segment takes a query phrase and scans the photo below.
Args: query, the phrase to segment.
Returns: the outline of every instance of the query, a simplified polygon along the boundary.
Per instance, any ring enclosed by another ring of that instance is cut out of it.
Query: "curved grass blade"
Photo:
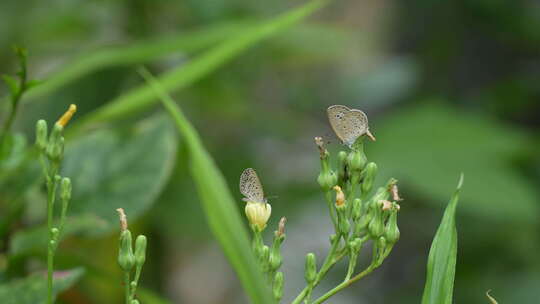
[[[197,191],[211,229],[236,272],[244,288],[251,299],[252,303],[272,303],[269,291],[265,284],[266,282],[257,264],[249,244],[248,235],[239,215],[237,206],[227,186],[225,179],[204,147],[196,131],[183,114],[181,110],[167,94],[165,90],[146,69],[140,69],[140,73],[149,84],[152,89],[156,91],[165,107],[173,119],[179,132],[182,136],[189,152],[191,174],[197,186]]]
[[[181,52],[185,54],[189,54],[211,46],[222,41],[238,32],[242,32],[244,27],[248,26],[248,23],[230,23],[213,25],[208,28],[186,33],[180,33],[173,36],[165,37],[148,41],[141,41],[125,46],[117,46],[95,51],[78,56],[62,69],[46,78],[40,85],[28,91],[25,97],[25,101],[36,100],[36,98],[46,95],[84,76],[93,72],[107,67],[128,65],[145,63],[175,52]]]
[[[422,300],[422,304],[452,304],[453,289],[457,254],[457,231],[455,223],[455,215],[461,187],[463,183],[463,174],[461,174],[457,187],[445,211],[440,225],[433,240],[428,258],[427,269],[427,277]]]
[[[164,90],[168,92],[185,88],[212,72],[259,42],[288,28],[298,22],[326,4],[329,0],[313,0],[305,5],[287,12],[259,25],[221,43],[185,64],[173,69],[158,78]],[[106,105],[90,113],[84,118],[78,121],[78,126],[90,123],[103,122],[124,117],[129,113],[140,112],[157,102],[157,95],[151,87],[144,85],[135,88],[113,100]]]

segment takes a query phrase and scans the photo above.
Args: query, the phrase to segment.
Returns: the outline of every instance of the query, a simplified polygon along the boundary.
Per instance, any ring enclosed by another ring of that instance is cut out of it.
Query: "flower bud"
[[[59,160],[62,158],[63,148],[64,141],[62,136],[63,128],[62,126],[56,123],[54,126],[50,136],[48,144],[46,149],[46,153],[49,158],[53,160]]]
[[[284,277],[282,272],[277,272],[274,277],[273,284],[273,295],[275,300],[279,303],[283,295]]]
[[[377,244],[376,244],[379,249],[380,252],[384,252],[384,248],[385,249],[387,245],[387,241],[385,237],[382,236],[377,239]]]
[[[257,227],[261,232],[266,226],[266,224],[271,214],[271,205],[267,203],[251,202],[247,202],[245,209],[245,213],[251,225]]]
[[[280,268],[282,262],[282,258],[280,250],[281,245],[285,239],[285,234],[284,234],[286,218],[282,217],[279,223],[278,230],[274,234],[274,239],[270,255],[269,261],[270,265],[270,269],[274,271]]]
[[[57,241],[58,239],[59,233],[59,229],[57,228],[52,228],[51,231],[52,240],[53,240]]]
[[[68,201],[71,199],[72,187],[70,179],[66,177],[65,177],[61,179],[60,194],[61,200],[64,201]]]
[[[324,192],[331,190],[333,186],[337,184],[337,176],[334,171],[330,170],[329,157],[329,153],[324,147],[322,142],[322,138],[316,136],[315,140],[319,148],[320,153],[321,169],[320,173],[317,179],[317,181]]]
[[[353,200],[352,205],[352,217],[353,221],[357,221],[360,217],[361,215],[362,207],[361,200],[358,198],[357,198]]]
[[[140,304],[140,302],[136,299],[135,299],[131,301],[130,304]]]
[[[366,165],[366,166],[363,172],[364,177],[363,181],[361,185],[361,190],[363,194],[367,194],[372,191],[374,181],[377,173],[377,166],[375,163],[371,162]]]
[[[119,241],[119,249],[118,262],[121,268],[125,271],[130,271],[133,267],[135,262],[135,258],[133,254],[132,245],[132,238],[130,230],[122,230]]]
[[[354,150],[349,153],[347,160],[348,169],[349,169],[351,173],[354,172],[359,173],[363,169],[366,164],[367,160],[367,158],[364,153],[362,148],[361,148]]]
[[[336,185],[332,188],[336,191],[336,200],[335,204],[336,208],[341,206],[345,206],[345,196],[341,188],[341,187]]]
[[[47,140],[48,133],[48,129],[46,121],[41,119],[36,124],[36,145],[41,151],[45,151],[47,144],[48,138]]]
[[[400,232],[397,223],[397,215],[398,211],[396,207],[392,210],[385,229],[385,233],[384,235],[389,244],[394,244],[399,240],[400,236]]]
[[[147,239],[144,235],[140,235],[136,238],[135,247],[135,262],[137,266],[138,267],[142,267],[145,262],[146,256]]]
[[[384,232],[384,224],[383,217],[382,206],[381,202],[377,202],[373,209],[374,211],[374,215],[370,221],[368,225],[368,230],[370,235],[372,239],[378,239]]]
[[[268,246],[264,245],[261,250],[260,263],[262,267],[263,272],[268,272],[270,265],[270,250]]]
[[[317,273],[316,262],[316,257],[314,253],[309,253],[306,255],[305,268],[305,277],[306,281],[310,284],[314,282],[316,278]]]

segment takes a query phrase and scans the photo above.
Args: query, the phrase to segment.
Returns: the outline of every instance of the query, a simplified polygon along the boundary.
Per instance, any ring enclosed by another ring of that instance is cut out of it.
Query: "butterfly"
[[[351,147],[359,137],[365,134],[372,140],[375,141],[375,137],[369,132],[368,119],[365,113],[360,110],[354,109],[349,109],[348,107],[341,105],[334,105],[327,108],[327,113],[330,124],[335,133],[342,142],[349,147]]]
[[[241,194],[245,196],[244,201],[251,202],[256,202],[266,204],[267,200],[264,196],[264,192],[260,181],[255,170],[251,168],[246,168],[242,173],[240,177],[240,190]]]

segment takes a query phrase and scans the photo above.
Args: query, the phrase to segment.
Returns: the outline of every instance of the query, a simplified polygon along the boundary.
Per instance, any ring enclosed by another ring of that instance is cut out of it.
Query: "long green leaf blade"
[[[81,55],[79,56],[60,70],[47,77],[43,83],[27,92],[25,100],[36,100],[36,98],[49,94],[66,85],[88,74],[101,69],[113,66],[122,66],[145,63],[175,52],[181,52],[184,54],[190,54],[218,43],[238,32],[242,32],[246,24],[242,23],[227,23],[225,24],[213,25],[208,28],[191,32],[173,35],[148,41],[140,41],[124,46],[119,46],[111,47]]]
[[[173,119],[188,148],[190,160],[190,171],[197,187],[198,194],[211,229],[220,244],[228,259],[237,273],[244,288],[251,299],[252,303],[272,303],[269,291],[265,285],[265,281],[259,269],[249,243],[247,231],[243,225],[235,202],[228,188],[224,177],[203,145],[196,131],[186,118],[182,112],[165,90],[152,76],[148,71],[141,69],[140,73],[160,97],[163,104]]]
[[[288,28],[308,16],[328,2],[327,0],[313,0],[305,5],[276,17],[249,30],[225,41],[185,64],[171,70],[158,78],[165,91],[179,90],[188,86],[212,72],[259,42]],[[79,124],[102,122],[124,117],[128,113],[140,112],[157,102],[157,96],[153,89],[144,84],[122,95],[95,111],[87,115],[83,120],[79,120]]]
[[[427,269],[427,277],[422,300],[422,304],[452,304],[453,291],[457,253],[457,231],[455,223],[455,215],[461,187],[463,183],[463,175],[462,173],[457,187],[445,211],[440,225],[433,240],[428,258]]]

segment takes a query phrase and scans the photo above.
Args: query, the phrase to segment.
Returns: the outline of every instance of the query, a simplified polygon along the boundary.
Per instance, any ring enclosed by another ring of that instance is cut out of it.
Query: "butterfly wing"
[[[364,112],[354,109],[349,109],[348,107],[341,105],[332,105],[327,110],[328,118],[333,130],[343,143],[350,147],[356,140],[360,136],[368,132],[368,119]]]
[[[346,142],[347,136],[347,131],[348,131],[344,122],[345,115],[351,110],[347,107],[342,105],[334,105],[327,108],[327,115],[331,126],[337,136],[342,142]]]
[[[245,196],[248,201],[258,202],[263,203],[264,201],[264,194],[262,186],[260,181],[255,170],[251,168],[246,168],[242,173],[240,179],[240,192]]]
[[[348,136],[347,140],[343,141],[350,146],[355,142],[357,138],[367,133],[368,129],[368,119],[365,113],[360,110],[353,109],[346,113],[343,122],[347,126],[348,130],[347,134]]]

